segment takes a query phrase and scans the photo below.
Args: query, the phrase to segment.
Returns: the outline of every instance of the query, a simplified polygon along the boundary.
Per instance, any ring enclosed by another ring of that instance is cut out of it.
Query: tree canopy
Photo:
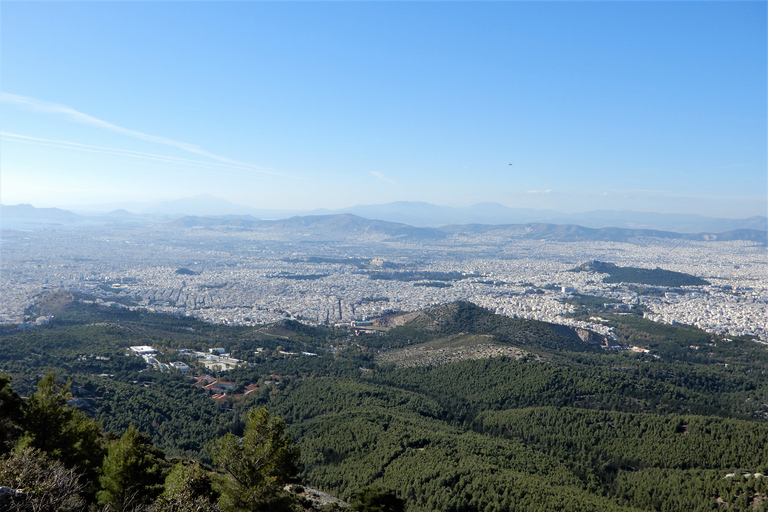
[[[289,504],[283,492],[283,486],[296,476],[299,452],[285,431],[285,424],[282,420],[270,416],[265,407],[248,411],[245,430],[242,439],[230,433],[214,442],[212,449],[213,459],[219,469],[223,472],[221,505],[225,511],[230,512],[261,510],[278,510],[287,508]]]

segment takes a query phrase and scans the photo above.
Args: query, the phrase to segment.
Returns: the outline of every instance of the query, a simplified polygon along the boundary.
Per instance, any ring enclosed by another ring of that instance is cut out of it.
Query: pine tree
[[[29,447],[43,451],[48,457],[60,461],[68,468],[74,468],[85,477],[86,481],[95,482],[98,469],[102,462],[104,454],[100,424],[82,413],[75,408],[67,405],[72,396],[69,390],[69,383],[62,386],[57,385],[54,374],[50,371],[38,384],[38,390],[30,396],[25,405],[22,425],[25,433],[17,440],[15,450],[20,451]]]
[[[245,431],[242,440],[230,433],[214,443],[212,451],[214,460],[224,475],[220,483],[222,496],[220,502],[222,509],[228,512],[240,512],[260,510],[278,511],[288,509],[291,500],[283,490],[284,485],[292,480],[297,471],[298,450],[285,432],[285,423],[277,418],[270,417],[266,409],[261,408],[248,411]]]
[[[199,464],[189,465],[182,463],[177,463],[165,479],[165,489],[163,493],[153,505],[154,512],[215,512],[219,510],[217,503],[217,493],[213,490],[211,476]]]
[[[23,418],[24,403],[18,394],[11,388],[11,377],[8,375],[0,375],[0,454],[8,452],[13,445],[14,441],[22,434],[21,426]]]
[[[397,497],[394,491],[389,489],[374,487],[368,487],[359,491],[352,505],[352,509],[357,512],[404,512],[405,508],[405,501]]]
[[[161,478],[161,468],[160,464],[163,459],[163,454],[152,445],[148,437],[137,430],[132,424],[122,437],[110,446],[102,467],[102,475],[99,480],[103,489],[97,495],[99,503],[103,505],[109,505],[111,510],[121,512],[125,510],[130,510],[137,505],[149,502],[162,491]]]

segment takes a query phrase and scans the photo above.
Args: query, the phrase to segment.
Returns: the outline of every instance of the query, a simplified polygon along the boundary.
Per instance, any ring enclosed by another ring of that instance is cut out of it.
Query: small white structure
[[[178,370],[183,373],[184,373],[190,370],[190,368],[186,363],[182,362],[174,362],[170,363],[170,366]]]
[[[131,346],[130,349],[138,355],[144,356],[145,355],[153,355],[157,352],[156,351],[153,347],[149,346]]]

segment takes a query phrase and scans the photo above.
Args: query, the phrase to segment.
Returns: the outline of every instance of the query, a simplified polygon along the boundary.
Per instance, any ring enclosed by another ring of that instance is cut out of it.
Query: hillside
[[[609,274],[603,279],[603,283],[633,283],[654,286],[676,287],[683,286],[697,286],[710,285],[708,281],[692,275],[658,268],[652,269],[629,267],[620,267],[612,263],[596,261],[587,262],[573,269],[574,272],[592,272]]]
[[[472,334],[489,336],[497,343],[519,347],[538,348],[550,350],[564,350],[580,352],[588,352],[600,350],[598,344],[583,341],[575,330],[565,326],[538,321],[504,317],[468,302],[458,302],[450,304],[437,306],[412,314],[407,314],[403,323],[392,329],[384,336],[380,336],[364,341],[367,346],[379,348],[396,348],[459,334]],[[397,319],[388,319],[389,323],[398,324]]]
[[[39,314],[56,314],[50,325],[3,333],[0,339],[0,372],[12,374],[14,389],[27,396],[47,367],[53,369],[61,382],[70,378],[78,409],[101,421],[104,429],[121,434],[133,424],[167,455],[209,461],[208,443],[230,431],[241,435],[247,410],[262,406],[285,422],[300,451],[301,482],[347,500],[370,485],[392,489],[405,501],[408,512],[493,510],[697,511],[727,503],[727,510],[765,510],[768,478],[724,477],[731,473],[768,474],[768,348],[749,339],[722,339],[689,326],[658,325],[637,315],[622,315],[585,301],[576,314],[585,317],[597,314],[615,328],[619,343],[649,348],[650,353],[604,350],[567,327],[499,316],[469,303],[446,304],[386,320],[392,327],[387,333],[353,336],[347,330],[312,327],[290,320],[262,327],[229,327],[127,309],[99,307],[71,294],[45,296],[36,309]],[[236,387],[224,399],[214,400],[180,372],[148,370],[144,361],[126,350],[133,345],[153,345],[161,362],[186,361],[195,373],[206,373],[201,363],[178,349],[202,350],[217,346],[248,364],[220,375]],[[255,391],[238,398],[249,384]]]

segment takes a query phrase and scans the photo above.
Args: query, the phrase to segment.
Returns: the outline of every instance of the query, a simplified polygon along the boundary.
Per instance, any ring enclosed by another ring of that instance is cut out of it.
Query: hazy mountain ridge
[[[265,229],[290,232],[311,228],[313,234],[341,234],[352,235],[364,233],[375,233],[384,234],[399,239],[438,239],[453,235],[489,233],[515,238],[536,239],[567,242],[588,241],[625,241],[640,237],[649,238],[712,241],[726,241],[741,240],[768,243],[768,234],[764,231],[745,229],[716,233],[708,232],[691,234],[654,230],[617,228],[607,228],[597,229],[574,225],[561,225],[534,223],[526,224],[492,225],[476,224],[443,226],[439,228],[420,228],[401,223],[367,219],[350,214],[292,217],[288,219],[273,221],[257,220],[251,221],[239,218],[184,217],[168,223],[167,225],[181,228],[200,227],[229,227],[247,229]]]
[[[81,205],[67,208],[85,216],[100,215],[120,208],[145,216],[179,217],[188,215],[198,216],[248,215],[258,218],[277,220],[294,216],[325,215],[348,213],[362,217],[406,224],[418,227],[435,227],[458,224],[526,224],[530,223],[575,224],[592,228],[620,227],[630,229],[648,229],[688,233],[707,232],[723,232],[742,229],[768,230],[768,217],[762,215],[742,219],[718,218],[692,214],[599,210],[571,214],[557,211],[510,207],[494,202],[485,202],[463,207],[454,207],[415,201],[399,201],[382,204],[360,205],[337,209],[324,208],[311,210],[291,209],[278,210],[248,207],[206,194],[173,200],[146,202],[119,202],[96,205]]]
[[[418,211],[444,213],[463,209],[432,205],[427,203],[391,203],[387,205],[375,205],[351,208],[346,210],[361,210],[382,216],[375,219],[348,212],[296,216],[275,220],[263,220],[251,214],[203,215],[137,215],[124,210],[118,210],[94,216],[87,216],[56,208],[36,208],[30,205],[1,206],[0,215],[5,229],[32,229],[46,227],[125,224],[140,225],[164,224],[181,228],[224,226],[245,229],[269,229],[283,231],[312,228],[314,236],[325,233],[348,234],[371,232],[385,234],[398,239],[437,239],[456,234],[497,232],[506,236],[558,241],[624,241],[638,237],[709,241],[714,240],[724,241],[741,240],[768,243],[768,220],[765,216],[746,219],[717,219],[691,215],[687,216],[625,212],[603,212],[605,219],[609,214],[624,218],[648,216],[682,221],[732,228],[720,230],[707,229],[692,233],[635,227],[589,227],[572,223],[536,222],[494,224],[473,222],[445,224],[435,227],[422,225],[436,219],[438,215],[420,216],[421,226],[385,218],[403,216],[396,212],[407,210],[414,216]],[[520,211],[528,215],[535,210],[514,210],[495,203],[483,203],[462,210],[469,211]],[[539,215],[557,214],[557,212],[539,211]],[[587,218],[600,212],[580,214]]]
[[[611,227],[619,227],[629,229],[646,229],[679,232],[721,232],[743,229],[768,230],[768,218],[762,215],[745,219],[732,219],[708,217],[702,215],[600,210],[580,213],[569,214],[552,210],[540,210],[508,207],[498,203],[480,203],[465,207],[442,206],[419,202],[394,202],[380,205],[360,205],[336,211],[421,226],[432,227],[460,224],[485,224],[489,225],[542,223],[547,224],[574,224],[596,229]]]
[[[615,227],[598,229],[569,224],[560,225],[556,224],[531,223],[527,224],[493,225],[478,224],[445,226],[439,229],[451,234],[474,233],[505,233],[511,237],[557,241],[624,241],[640,237],[668,239],[711,241],[724,241],[741,240],[765,243],[768,239],[765,231],[750,229],[735,230],[717,233],[710,232],[694,233],[680,233],[657,230],[620,228]]]
[[[238,218],[185,217],[166,223],[167,226],[184,228],[197,227],[227,227],[247,229],[261,229],[265,230],[315,236],[340,235],[357,235],[367,233],[378,233],[401,239],[415,239],[446,238],[446,233],[440,230],[432,228],[419,228],[404,224],[385,221],[367,219],[351,214],[297,216],[280,220],[250,220]],[[302,233],[302,230],[312,230],[308,233]]]

